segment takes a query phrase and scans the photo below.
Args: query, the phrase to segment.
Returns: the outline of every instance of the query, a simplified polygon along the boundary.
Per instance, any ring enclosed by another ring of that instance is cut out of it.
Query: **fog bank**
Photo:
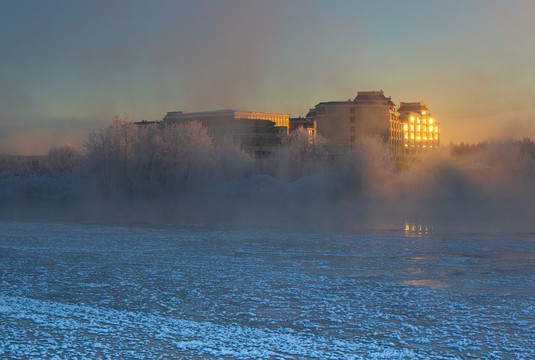
[[[365,231],[374,229],[418,231],[422,226],[436,233],[459,232],[533,232],[535,216],[535,143],[527,139],[523,141],[494,141],[471,146],[465,145],[451,146],[400,166],[392,160],[386,147],[373,139],[363,141],[351,152],[334,156],[322,153],[321,147],[310,144],[304,134],[296,133],[271,158],[255,158],[231,141],[214,141],[201,125],[194,123],[162,129],[149,126],[142,128],[117,120],[113,125],[89,136],[82,154],[70,148],[54,149],[47,158],[31,165],[18,161],[3,159],[0,163],[0,215],[4,218],[50,218],[81,221],[116,222],[163,224],[213,224],[217,225],[289,227],[307,231]],[[28,170],[29,165],[41,170]]]

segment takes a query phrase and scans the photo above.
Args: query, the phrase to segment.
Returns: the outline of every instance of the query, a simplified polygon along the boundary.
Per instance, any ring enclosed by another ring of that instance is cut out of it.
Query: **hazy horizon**
[[[535,138],[535,88],[535,49],[530,42],[535,26],[531,18],[535,4],[527,0],[500,1],[484,0],[423,3],[418,1],[397,2],[393,1],[374,2],[264,1],[187,2],[161,1],[157,3],[118,0],[113,2],[97,1],[4,2],[0,5],[1,49],[0,68],[0,154],[38,155],[46,153],[50,147],[68,143],[79,147],[89,132],[107,126],[115,115],[128,114],[134,120],[161,120],[168,110],[198,111],[228,108],[279,113],[302,116],[319,102],[355,98],[357,91],[382,90],[397,103],[423,100],[442,125],[441,142],[476,142],[492,138]]]

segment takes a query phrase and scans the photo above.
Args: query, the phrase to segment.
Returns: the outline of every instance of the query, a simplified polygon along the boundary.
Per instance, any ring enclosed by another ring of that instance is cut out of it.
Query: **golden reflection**
[[[443,288],[448,286],[449,285],[444,282],[439,280],[433,279],[421,279],[417,280],[408,280],[401,282],[406,285],[421,286],[426,287],[432,289],[438,289]]]
[[[406,221],[404,225],[405,236],[412,237],[418,237],[430,235],[433,233],[434,229],[433,225],[419,223],[415,223]]]

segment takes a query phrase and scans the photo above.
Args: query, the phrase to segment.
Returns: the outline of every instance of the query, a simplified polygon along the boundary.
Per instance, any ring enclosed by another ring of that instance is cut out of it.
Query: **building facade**
[[[354,100],[322,102],[318,104],[306,115],[316,121],[318,133],[328,140],[327,151],[332,152],[346,151],[352,148],[359,138],[366,137],[376,137],[389,144],[394,154],[398,154],[401,150],[402,144],[402,129],[397,108],[391,97],[385,97],[383,91],[368,91],[358,92]]]
[[[196,121],[202,123],[215,141],[222,139],[231,139],[239,142],[245,150],[259,156],[268,155],[274,151],[281,143],[281,139],[288,134],[289,128],[289,114],[266,113],[234,110],[227,109],[214,111],[196,112],[173,111],[167,113],[163,120],[165,124],[170,125],[192,121]]]
[[[399,110],[400,118],[403,128],[403,155],[416,155],[431,151],[439,148],[440,142],[440,126],[438,121],[433,117],[425,103],[421,102],[401,102]]]

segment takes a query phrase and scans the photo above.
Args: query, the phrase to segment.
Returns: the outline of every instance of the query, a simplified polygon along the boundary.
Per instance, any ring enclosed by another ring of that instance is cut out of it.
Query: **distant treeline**
[[[83,149],[76,149],[70,145],[51,148],[46,156],[0,156],[0,178],[62,176],[79,177],[82,188],[107,194],[125,193],[130,194],[153,195],[164,193],[196,191],[210,184],[240,179],[256,174],[268,174],[277,178],[293,180],[313,172],[313,168],[318,168],[322,159],[317,150],[325,141],[320,137],[311,143],[307,130],[301,129],[294,132],[287,138],[286,145],[270,158],[259,159],[246,152],[232,139],[219,139],[215,142],[202,124],[197,122],[191,122],[164,127],[153,124],[139,126],[129,121],[116,118],[110,126],[89,134],[83,145]]]
[[[70,145],[65,145],[61,147],[54,147],[50,149],[47,155],[39,156],[24,156],[0,155],[0,178],[15,176],[16,177],[41,176],[72,173],[78,169],[82,158],[81,153],[74,147]]]
[[[86,176],[90,174],[101,181],[103,186],[110,187],[112,182],[120,180],[122,186],[132,185],[134,178],[141,178],[142,182],[158,182],[160,186],[170,182],[183,181],[202,168],[201,164],[214,166],[218,162],[226,176],[234,176],[232,166],[240,165],[242,172],[244,166],[248,168],[243,175],[259,172],[265,172],[275,176],[289,177],[294,179],[304,175],[315,167],[311,164],[328,158],[321,155],[321,146],[326,142],[322,137],[314,144],[309,142],[307,131],[298,131],[292,134],[288,142],[271,159],[257,160],[250,154],[244,152],[239,145],[231,140],[215,143],[201,123],[194,122],[161,128],[154,124],[145,125],[140,127],[129,121],[116,118],[110,126],[88,135],[81,150],[69,145],[51,148],[46,156],[26,156],[0,155],[0,178],[57,175],[71,175],[82,171]],[[491,147],[497,147],[517,151],[520,156],[527,156],[535,161],[535,142],[527,137],[522,140],[492,140],[475,143],[451,143],[441,149],[453,157],[463,159],[480,153]],[[278,167],[272,163],[281,162]],[[363,150],[362,145],[355,150]]]
[[[523,140],[499,140],[487,141],[469,144],[462,142],[458,144],[451,143],[447,148],[452,156],[460,158],[472,155],[485,150],[490,146],[495,146],[498,144],[505,147],[518,149],[520,154],[529,156],[530,158],[535,159],[535,142],[528,138],[524,138]]]

